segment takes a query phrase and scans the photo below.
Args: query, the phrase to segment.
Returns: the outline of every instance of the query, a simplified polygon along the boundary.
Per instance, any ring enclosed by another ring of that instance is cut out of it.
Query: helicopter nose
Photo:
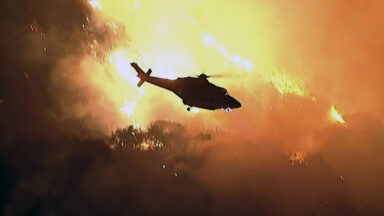
[[[240,108],[242,106],[240,102],[235,99],[234,100],[234,104],[233,108]]]
[[[229,95],[230,99],[230,106],[232,109],[236,108],[240,108],[241,107],[241,103],[234,98],[230,96]]]

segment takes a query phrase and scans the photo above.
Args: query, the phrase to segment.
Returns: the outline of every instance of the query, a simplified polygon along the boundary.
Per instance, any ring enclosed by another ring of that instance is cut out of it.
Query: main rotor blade
[[[243,76],[241,74],[227,73],[219,73],[221,74],[216,74],[208,75],[208,78],[234,78]]]

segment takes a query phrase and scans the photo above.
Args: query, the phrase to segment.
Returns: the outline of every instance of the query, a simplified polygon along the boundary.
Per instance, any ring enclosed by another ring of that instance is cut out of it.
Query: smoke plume
[[[143,0],[139,1],[75,0],[6,0],[1,2],[0,39],[0,200],[2,215],[384,215],[384,164],[383,86],[384,4],[379,1],[334,1],[310,2],[301,0],[283,1],[211,0],[207,1]],[[210,81],[224,87],[243,103],[243,107],[229,112],[196,110],[187,113],[180,99],[171,93],[149,84],[137,89],[137,77],[129,64],[134,60],[144,69],[152,68],[154,76],[169,78],[198,75],[203,72],[210,75],[230,74]]]

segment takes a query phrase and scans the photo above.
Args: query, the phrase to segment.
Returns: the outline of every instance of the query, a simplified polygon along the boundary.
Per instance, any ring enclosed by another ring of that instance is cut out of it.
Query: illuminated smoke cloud
[[[383,3],[377,1],[359,2],[326,0],[320,3],[298,0],[292,2],[278,1],[236,1],[232,0],[186,1],[167,0],[115,1],[100,0],[86,1],[49,1],[7,0],[2,3],[0,45],[0,192],[1,214],[9,215],[233,215],[383,215],[383,142],[384,138],[382,85],[384,64],[383,59]],[[146,70],[151,67],[154,76],[173,79],[184,76],[230,74],[225,78],[210,80],[223,87],[242,102],[242,108],[229,112],[198,110],[187,112],[180,99],[171,93],[147,84],[138,89],[135,71],[129,65],[133,60]]]

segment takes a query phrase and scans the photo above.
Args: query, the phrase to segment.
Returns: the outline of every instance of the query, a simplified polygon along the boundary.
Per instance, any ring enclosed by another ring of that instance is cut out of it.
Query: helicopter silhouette
[[[215,110],[220,109],[225,110],[228,112],[233,109],[241,107],[241,103],[234,98],[228,94],[227,90],[221,87],[216,86],[208,81],[209,76],[202,74],[197,77],[183,77],[173,80],[161,78],[150,76],[152,70],[150,69],[145,73],[136,63],[132,62],[131,65],[136,71],[140,80],[138,84],[138,88],[145,82],[147,82],[173,92],[182,99],[183,103],[188,106],[187,110],[190,111],[192,107],[196,107],[209,110]]]

